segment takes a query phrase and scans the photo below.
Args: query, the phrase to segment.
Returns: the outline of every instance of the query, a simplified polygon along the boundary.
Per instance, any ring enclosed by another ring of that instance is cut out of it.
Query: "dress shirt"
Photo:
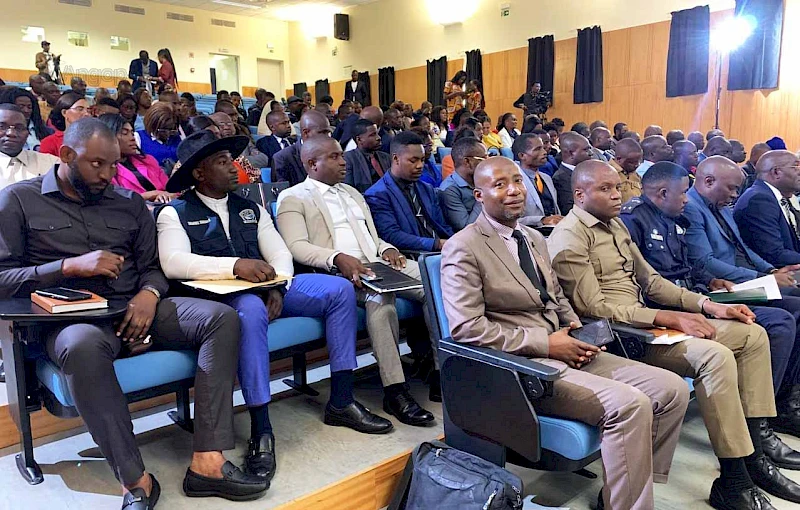
[[[56,286],[85,289],[107,298],[117,297],[129,299],[146,286],[151,286],[164,295],[169,286],[159,267],[153,218],[141,197],[132,191],[108,186],[97,200],[86,202],[72,200],[60,191],[56,174],[57,166],[42,176],[11,185],[0,192],[0,214],[4,220],[0,224],[0,297],[28,297],[33,290]],[[117,279],[98,276],[89,278],[66,278],[62,272],[63,259],[80,256],[96,250],[107,250],[125,258]]]
[[[205,256],[192,253],[191,242],[182,225],[176,210],[170,206],[166,206],[158,216],[157,223],[159,256],[164,272],[169,279],[189,279],[208,280],[231,279],[235,278],[233,270],[238,257],[221,257]],[[257,205],[260,211],[260,217],[258,225],[258,243],[260,252],[265,261],[271,265],[279,275],[292,276],[294,268],[292,256],[280,235],[278,233],[269,214],[261,205]],[[218,215],[228,238],[230,238],[229,223],[228,197],[216,199],[205,196],[198,192],[197,196],[209,209]]]
[[[29,179],[46,174],[55,164],[60,163],[60,158],[50,154],[46,154],[28,150],[22,150],[16,157],[12,157],[0,152],[0,189],[4,188],[10,184]]]
[[[618,173],[621,183],[620,192],[622,196],[622,203],[625,204],[631,199],[642,195],[642,189],[641,178],[637,172],[626,173],[614,158],[608,162]]]
[[[347,144],[344,150],[344,152],[348,152],[357,149],[357,145],[354,139],[351,139]]]
[[[335,253],[328,258],[327,263],[328,269],[333,268],[336,255],[343,253],[357,259],[362,263],[370,263],[369,259],[361,248],[348,220],[346,207],[359,226],[364,239],[374,255],[378,255],[378,250],[369,231],[363,209],[353,199],[348,192],[339,185],[330,186],[320,181],[308,178],[316,186],[326,205],[332,221],[334,230],[333,240]]]
[[[278,136],[273,133],[272,137],[273,136],[281,149],[283,149],[288,147],[293,144],[286,138],[282,138]]]
[[[636,172],[640,177],[643,177],[644,175],[650,167],[654,165],[656,163],[649,161],[645,160],[637,167]]]
[[[794,218],[789,216],[789,213],[786,209],[782,204],[783,196],[780,191],[768,182],[764,181],[767,186],[773,193],[780,206],[782,212],[785,218],[790,226],[791,227],[796,229],[797,227],[795,224]]]
[[[517,264],[520,264],[519,253],[519,247],[516,240],[512,236],[515,230],[519,230],[530,244],[530,240],[524,230],[519,228],[518,223],[513,229],[496,221],[484,213],[484,216],[503,241],[510,254]],[[536,263],[532,257],[532,262],[536,268]]]
[[[351,89],[354,93],[356,91],[359,82],[352,82],[352,80],[350,83]]]
[[[574,171],[576,167],[575,165],[572,165],[562,161],[561,165],[562,165],[571,171],[575,172]]]

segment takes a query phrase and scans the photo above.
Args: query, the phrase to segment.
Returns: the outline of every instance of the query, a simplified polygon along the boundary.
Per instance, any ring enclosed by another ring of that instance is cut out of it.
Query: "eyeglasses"
[[[88,109],[87,107],[81,106],[72,106],[74,107],[70,107],[68,110],[77,112],[78,113],[83,113],[87,111]]]
[[[479,161],[484,161],[489,158],[485,157],[475,156],[466,156],[467,159],[473,159]]]
[[[166,134],[171,137],[172,136],[174,136],[178,134],[178,130],[176,129],[157,129],[158,134]]]
[[[7,124],[0,123],[0,133],[6,134],[10,132],[21,133],[28,133],[28,127],[22,124],[7,125]]]

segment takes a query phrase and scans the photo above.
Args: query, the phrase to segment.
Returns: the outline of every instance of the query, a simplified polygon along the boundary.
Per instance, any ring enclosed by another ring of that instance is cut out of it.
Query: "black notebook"
[[[422,285],[421,281],[406,275],[401,272],[394,269],[390,266],[379,262],[364,265],[373,271],[378,279],[370,280],[363,274],[361,278],[363,285],[379,294],[385,293],[398,292],[409,290],[421,289]]]

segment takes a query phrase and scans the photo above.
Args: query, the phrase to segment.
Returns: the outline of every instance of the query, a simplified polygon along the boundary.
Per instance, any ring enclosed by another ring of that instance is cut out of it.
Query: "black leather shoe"
[[[717,510],[776,510],[771,504],[769,498],[756,487],[751,487],[736,493],[725,488],[721,482],[720,477],[713,482],[710,495],[710,505]]]
[[[748,473],[755,484],[766,492],[773,495],[795,503],[800,503],[800,486],[793,481],[781,474],[779,470],[766,455],[761,455],[753,462],[748,462],[747,467]]]
[[[150,475],[152,483],[150,496],[146,496],[144,489],[136,488],[125,494],[123,500],[122,510],[150,510],[154,508],[160,496],[161,489],[159,483],[153,475]]]
[[[188,469],[183,482],[183,490],[188,497],[218,497],[233,501],[248,501],[257,499],[263,495],[269,487],[269,482],[263,478],[245,473],[228,460],[221,468],[223,478],[211,478],[200,475]]]
[[[381,434],[390,432],[393,428],[392,422],[372,413],[359,402],[355,401],[344,409],[337,409],[333,407],[329,403],[326,407],[323,420],[326,425],[347,427],[362,433],[373,434]]]
[[[428,380],[429,388],[429,400],[433,402],[442,403],[442,395],[440,377],[440,372],[437,370],[435,370],[430,373]]]
[[[259,437],[251,438],[248,443],[248,452],[245,458],[245,472],[249,474],[257,476],[270,482],[275,474],[276,468],[275,439],[273,433],[268,433]]]
[[[421,426],[433,422],[434,417],[431,413],[420,406],[407,391],[403,391],[393,396],[385,396],[383,401],[384,411],[396,417],[403,423],[414,426]]]
[[[765,418],[761,423],[760,435],[763,449],[766,456],[770,458],[774,464],[781,468],[793,470],[800,470],[800,452],[795,451],[784,443],[780,439],[769,426]]]
[[[596,506],[596,510],[603,510],[605,509],[602,489],[601,489],[598,495]]]
[[[790,434],[796,437],[800,437],[800,408],[795,408],[791,406],[778,411],[778,416],[769,420],[769,424],[775,431]]]

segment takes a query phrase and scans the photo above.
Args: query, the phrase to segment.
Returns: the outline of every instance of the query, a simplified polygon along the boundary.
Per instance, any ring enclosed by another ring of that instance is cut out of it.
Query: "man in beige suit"
[[[279,197],[277,219],[278,227],[296,262],[325,271],[338,270],[341,275],[351,280],[357,288],[357,297],[366,309],[368,330],[384,387],[384,409],[404,423],[412,425],[425,425],[434,420],[433,415],[418,405],[408,391],[397,347],[399,327],[394,294],[373,294],[362,286],[360,275],[372,273],[364,264],[375,262],[384,262],[414,278],[421,277],[416,262],[406,260],[397,249],[379,238],[370,212],[361,194],[354,188],[343,183],[347,167],[338,141],[328,137],[318,137],[304,141],[300,157],[309,176],[304,181],[282,192]],[[399,293],[403,297],[423,301],[424,295],[422,290]]]
[[[688,400],[688,388],[683,380],[670,372],[613,355],[568,336],[569,329],[582,324],[567,300],[551,267],[545,241],[541,234],[517,223],[525,211],[526,188],[519,168],[506,158],[491,158],[477,166],[474,179],[476,200],[482,204],[483,212],[474,223],[458,233],[447,242],[442,253],[442,286],[445,309],[453,338],[459,342],[488,347],[531,358],[562,370],[560,378],[553,382],[553,395],[535,401],[533,405],[539,412],[577,420],[602,428],[601,450],[605,476],[605,485],[598,506],[623,510],[654,508],[653,482],[666,482]]]
[[[754,314],[744,305],[720,305],[703,296],[678,287],[660,276],[645,260],[618,216],[621,208],[620,177],[606,162],[588,161],[578,165],[572,176],[575,206],[562,222],[557,225],[548,241],[553,267],[568,297],[579,314],[606,318],[640,327],[662,326],[683,332],[693,337],[671,345],[647,345],[642,361],[694,379],[697,400],[714,450],[720,462],[721,476],[712,484],[710,500],[714,508],[757,509],[772,508],[756,486],[780,497],[796,500],[799,486],[781,474],[762,449],[760,430],[765,418],[776,416],[772,384],[769,344],[766,332],[754,322]]]

